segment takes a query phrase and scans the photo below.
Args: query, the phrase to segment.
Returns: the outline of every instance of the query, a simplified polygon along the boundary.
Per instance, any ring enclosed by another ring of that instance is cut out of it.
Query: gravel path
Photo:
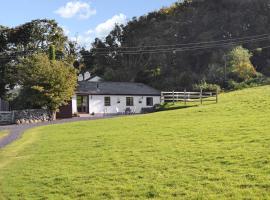
[[[83,121],[94,120],[108,118],[116,117],[114,116],[105,116],[101,115],[99,116],[87,117],[79,118],[75,118],[58,120],[50,122],[47,122],[34,124],[16,125],[0,126],[0,131],[7,130],[9,131],[9,135],[2,139],[0,139],[0,149],[6,146],[16,140],[20,138],[25,131],[31,128],[36,127],[55,124],[60,124],[72,122]]]

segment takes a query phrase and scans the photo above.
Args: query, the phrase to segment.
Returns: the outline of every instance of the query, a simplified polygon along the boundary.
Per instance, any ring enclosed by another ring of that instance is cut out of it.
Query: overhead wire
[[[109,52],[94,52],[95,55],[112,55],[113,53],[117,53],[125,55],[127,54],[130,55],[145,54],[166,53],[173,53],[186,51],[205,50],[203,49],[219,48],[237,45],[242,44],[247,44],[253,42],[258,42],[268,40],[270,40],[270,38],[268,34],[261,34],[263,35],[258,35],[239,38],[229,39],[225,40],[209,41],[193,43],[180,44],[172,45],[158,45],[154,46],[134,47],[125,47],[128,48],[137,48],[137,50],[120,50],[124,48],[121,48],[105,49]],[[36,52],[33,50],[30,50],[26,51],[16,51],[9,55],[5,54],[0,54],[0,60],[16,58],[20,55],[19,54],[24,57],[27,53],[31,53]],[[146,48],[155,47],[162,47],[164,48],[150,49],[142,49],[144,48],[148,47]],[[84,57],[93,56],[91,55],[84,55]]]

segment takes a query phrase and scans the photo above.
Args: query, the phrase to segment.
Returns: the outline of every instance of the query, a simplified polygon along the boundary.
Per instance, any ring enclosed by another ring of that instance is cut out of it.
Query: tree
[[[32,20],[32,21],[13,28],[5,27],[0,25],[0,89],[0,97],[4,97],[8,89],[12,89],[12,87],[17,79],[13,72],[16,71],[16,65],[21,57],[25,57],[30,55],[34,52],[48,52],[49,48],[53,48],[55,52],[55,59],[60,60],[66,60],[71,63],[74,59],[76,52],[73,51],[74,47],[72,43],[68,41],[68,38],[64,34],[63,29],[59,26],[55,20],[42,19]]]
[[[250,59],[252,56],[252,55],[248,50],[243,48],[242,46],[237,46],[239,47],[235,47],[229,54],[229,71],[231,75],[230,76],[237,81],[245,81],[255,76],[256,76],[256,71],[250,60]]]
[[[54,45],[50,45],[49,50],[49,59],[51,60],[55,60],[56,58],[55,46]]]
[[[193,0],[184,0],[177,3],[168,8],[163,8],[159,11],[155,11],[139,17],[135,17],[123,26],[117,26],[104,40],[96,39],[90,52],[92,64],[86,59],[90,57],[85,55],[86,67],[93,66],[90,70],[95,72],[102,77],[114,81],[138,81],[147,83],[162,90],[167,89],[183,88],[192,89],[191,86],[204,80],[210,83],[222,84],[224,77],[224,61],[223,56],[227,54],[232,48],[242,43],[239,38],[257,36],[260,40],[252,40],[243,42],[244,47],[253,53],[251,63],[256,67],[257,71],[270,76],[270,50],[266,48],[262,48],[262,52],[255,54],[254,49],[265,46],[269,46],[270,42],[269,38],[262,39],[262,34],[268,34],[270,30],[268,23],[270,19],[270,13],[269,0],[203,0],[199,1]],[[209,45],[213,41],[220,41],[218,46],[212,48],[202,49],[177,51],[171,50],[167,52],[156,51],[159,49],[167,49],[166,45],[174,46],[178,43],[177,48],[190,47],[189,43],[198,43]],[[160,67],[160,76],[150,79],[151,75],[149,72]],[[230,47],[228,44],[231,39],[238,39],[233,41]],[[246,69],[250,67],[244,66],[240,69]],[[140,53],[142,49],[148,52]],[[156,53],[148,53],[150,50]],[[151,48],[147,47],[155,46]]]
[[[22,90],[21,94],[25,97],[23,101],[28,103],[28,107],[38,107],[40,108],[45,107],[51,111],[52,115],[52,119],[55,119],[56,113],[60,106],[65,105],[71,98],[74,93],[76,86],[77,82],[77,78],[76,71],[71,64],[67,63],[63,61],[54,60],[50,60],[47,55],[42,53],[40,54],[35,54],[28,57],[20,60],[18,67],[18,74]]]

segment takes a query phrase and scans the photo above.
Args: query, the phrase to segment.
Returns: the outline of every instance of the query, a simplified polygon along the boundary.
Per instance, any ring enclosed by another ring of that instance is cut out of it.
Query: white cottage
[[[121,82],[96,82],[82,81],[78,83],[76,94],[73,96],[72,101],[69,105],[60,109],[59,117],[67,117],[69,113],[73,115],[77,113],[82,114],[119,114],[127,112],[136,113],[141,113],[143,108],[150,108],[157,104],[161,104],[161,92],[151,87],[141,83]]]

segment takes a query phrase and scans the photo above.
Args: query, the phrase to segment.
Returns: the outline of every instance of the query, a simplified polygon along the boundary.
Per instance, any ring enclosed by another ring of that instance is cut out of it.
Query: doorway
[[[83,95],[77,95],[77,109],[78,113],[89,113],[89,96]]]

